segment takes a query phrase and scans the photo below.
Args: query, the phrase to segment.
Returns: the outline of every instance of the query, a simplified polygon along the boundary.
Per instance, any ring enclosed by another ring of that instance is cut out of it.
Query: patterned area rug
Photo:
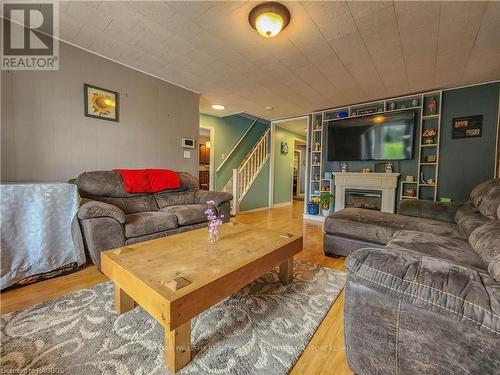
[[[1,371],[8,373],[95,374],[109,375],[120,374],[140,375],[153,374],[170,374],[164,365],[163,342],[163,329],[140,306],[118,317],[115,313],[113,307],[114,294],[112,282],[107,282],[52,301],[1,316]],[[277,270],[270,272],[192,320],[193,360],[178,373],[183,374],[286,374],[295,363],[346,282],[344,273],[309,263],[295,261],[294,266],[294,282],[286,286],[279,284]]]

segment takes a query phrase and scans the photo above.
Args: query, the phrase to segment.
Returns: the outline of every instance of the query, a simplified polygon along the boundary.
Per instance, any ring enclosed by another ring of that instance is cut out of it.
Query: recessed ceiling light
[[[266,106],[265,109],[268,110],[272,110],[275,108],[272,106]]]
[[[303,130],[306,132],[309,130],[306,128]]]
[[[256,29],[259,34],[267,38],[276,36],[282,30],[287,27],[290,21],[290,11],[283,5],[276,2],[267,2],[260,4],[253,8],[249,15],[249,22],[254,29]]]
[[[220,110],[224,110],[225,108],[225,106],[220,104],[215,104],[211,106],[213,108],[211,109]]]

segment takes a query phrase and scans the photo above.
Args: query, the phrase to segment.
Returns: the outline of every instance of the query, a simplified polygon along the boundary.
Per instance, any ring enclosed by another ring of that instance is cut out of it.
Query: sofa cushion
[[[467,239],[453,238],[438,235],[431,233],[426,233],[414,231],[403,230],[397,232],[385,247],[408,253],[427,256],[450,261],[463,266],[474,268],[477,270],[485,272],[487,267],[483,260],[472,248]]]
[[[480,213],[487,217],[491,219],[497,219],[497,211],[500,205],[500,184],[495,186],[494,186],[484,194],[484,196],[480,199],[476,199],[474,202]],[[475,202],[478,201],[478,203]]]
[[[491,277],[496,280],[500,282],[500,253],[499,253],[489,262],[488,271]]]
[[[492,220],[474,230],[469,238],[469,241],[472,247],[482,258],[486,264],[490,264],[495,259],[499,259],[500,253],[500,221],[496,220]],[[494,264],[491,268],[496,271]],[[497,278],[490,273],[492,277]]]
[[[177,217],[174,215],[166,212],[158,211],[151,211],[147,212],[143,212],[126,215],[125,228],[125,236],[128,238],[142,236],[167,230],[174,229],[178,227]]]
[[[169,206],[188,205],[194,203],[194,198],[195,192],[191,191],[186,191],[182,192],[164,192],[155,194],[154,196],[158,205],[160,209]]]
[[[488,274],[444,260],[422,255],[410,254],[388,248],[367,248],[358,250],[347,257],[345,264],[349,272],[348,281],[355,281],[369,288],[380,291],[395,298],[423,309],[429,310],[441,315],[494,335],[500,335],[500,290],[497,283]]]
[[[204,212],[208,209],[206,204],[191,204],[187,205],[180,205],[164,207],[159,211],[163,212],[173,214],[177,216],[178,222],[180,226],[188,225],[205,222],[207,221],[207,216]]]
[[[467,202],[460,207],[457,211],[455,218],[455,222],[457,223],[460,234],[465,237],[468,238],[475,229],[491,220],[481,214],[472,202]]]
[[[470,200],[474,202],[474,204],[478,205],[484,197],[487,192],[494,187],[500,185],[500,179],[491,179],[481,183],[475,187],[474,188],[471,192],[470,195]]]
[[[455,238],[462,238],[458,231],[458,228],[456,224],[449,223],[428,219],[406,216],[395,214],[371,210],[355,208],[346,208],[331,215],[325,220],[324,229],[326,233],[344,236],[382,244],[387,244],[398,230],[414,230],[424,232],[432,233]]]

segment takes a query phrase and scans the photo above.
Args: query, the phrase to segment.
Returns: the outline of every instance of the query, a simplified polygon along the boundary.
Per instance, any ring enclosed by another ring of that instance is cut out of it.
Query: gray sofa
[[[181,182],[181,188],[176,190],[167,190],[152,194],[144,193],[129,193],[125,192],[121,175],[113,171],[94,171],[81,173],[74,182],[78,187],[79,194],[82,198],[82,204],[77,214],[80,235],[77,228],[73,227],[75,246],[83,242],[86,252],[96,266],[100,269],[100,252],[104,250],[153,239],[207,226],[206,209],[208,200],[213,200],[218,213],[224,215],[223,221],[227,222],[230,218],[230,202],[233,196],[228,193],[199,190],[197,178],[187,173],[178,172]]]
[[[345,292],[345,340],[349,367],[359,375],[390,374],[500,374],[500,179],[480,183],[471,193],[469,202],[462,204],[447,204],[417,200],[401,202],[400,214],[390,214],[357,209],[341,210],[325,220],[325,253],[337,255],[348,255],[345,262],[348,274]]]

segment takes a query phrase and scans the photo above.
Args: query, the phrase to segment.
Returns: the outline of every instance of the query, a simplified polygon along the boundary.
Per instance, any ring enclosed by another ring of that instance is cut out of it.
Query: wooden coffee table
[[[292,279],[293,256],[302,250],[302,236],[295,236],[238,223],[228,223],[221,226],[219,240],[215,245],[208,242],[208,230],[204,228],[106,251],[101,253],[102,271],[115,283],[115,309],[120,314],[126,312],[138,304],[160,323],[164,328],[166,364],[172,372],[176,372],[187,364],[191,359],[190,345],[191,319],[256,279],[279,264],[279,277],[281,282],[289,283]]]

